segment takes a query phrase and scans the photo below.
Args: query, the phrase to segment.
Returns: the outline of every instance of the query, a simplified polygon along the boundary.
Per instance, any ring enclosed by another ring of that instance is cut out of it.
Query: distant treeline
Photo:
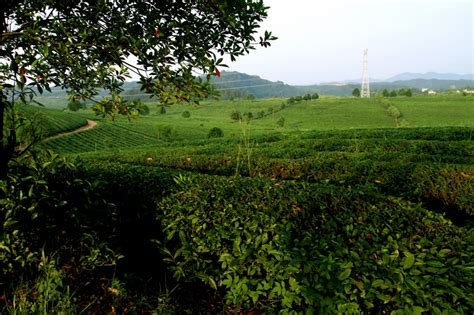
[[[286,98],[301,95],[317,93],[321,95],[350,96],[355,88],[360,88],[360,84],[345,84],[341,85],[331,84],[300,86],[291,86],[279,81],[275,82],[263,79],[259,77],[237,72],[222,72],[220,78],[213,78],[212,83],[222,99],[246,99],[250,94],[258,98],[282,97]],[[468,80],[459,80],[415,79],[411,80],[390,82],[377,82],[371,83],[371,91],[374,95],[378,92],[382,93],[385,90],[390,90],[410,89],[415,94],[421,93],[421,89],[426,88],[441,91],[452,89],[474,88],[474,81]]]
[[[236,72],[225,72],[223,71],[220,78],[214,78],[211,80],[212,94],[221,99],[257,99],[278,97],[283,98],[295,97],[302,95],[318,93],[320,95],[351,96],[355,88],[360,88],[360,84],[331,84],[296,86],[289,85],[279,81],[275,82],[263,79],[257,76]],[[414,95],[420,94],[422,89],[430,89],[438,92],[455,89],[474,89],[474,81],[470,80],[453,80],[421,79],[390,82],[374,82],[370,84],[372,94],[383,93],[384,90],[392,91],[393,90],[410,89]],[[125,100],[140,99],[143,103],[154,99],[150,95],[141,90],[138,82],[125,82],[123,88],[123,95]],[[67,94],[65,90],[58,88],[53,88],[51,93],[44,93],[43,97],[67,98]],[[101,91],[98,96],[106,96],[105,91]]]

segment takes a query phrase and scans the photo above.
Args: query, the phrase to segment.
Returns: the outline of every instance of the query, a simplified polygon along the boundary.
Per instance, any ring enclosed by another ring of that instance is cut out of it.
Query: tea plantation
[[[5,312],[174,313],[423,314],[471,314],[474,310],[474,140],[474,98],[458,96],[419,96],[388,99],[324,98],[290,104],[284,99],[244,101],[207,101],[198,106],[174,106],[131,121],[97,119],[99,125],[89,130],[47,140],[27,159],[17,165],[14,191],[4,182],[1,187],[7,197],[1,201],[5,221],[1,247],[3,303]],[[79,117],[92,118],[92,113],[72,114],[49,109],[43,114],[54,122],[60,115],[69,115],[71,124]],[[217,135],[209,132],[214,127],[222,131]]]

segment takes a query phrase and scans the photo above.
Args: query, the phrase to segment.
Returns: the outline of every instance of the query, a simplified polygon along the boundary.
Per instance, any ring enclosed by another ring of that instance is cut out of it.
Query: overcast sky
[[[474,36],[473,31],[474,1],[470,0],[329,0],[325,1],[309,0],[264,0],[265,5],[270,6],[267,19],[262,26],[262,30],[271,30],[279,39],[268,48],[260,48],[232,63],[228,61],[229,69],[256,75],[274,81],[280,80],[290,84],[308,84],[361,78],[363,51],[367,47],[369,51],[369,74],[370,78],[385,79],[403,72],[436,72],[466,74],[474,73]]]

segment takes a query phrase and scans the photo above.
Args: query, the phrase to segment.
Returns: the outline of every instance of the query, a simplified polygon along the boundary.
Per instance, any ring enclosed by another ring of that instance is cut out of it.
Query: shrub
[[[186,111],[183,112],[182,115],[183,118],[188,118],[192,115],[191,114],[190,112],[186,110]]]
[[[243,117],[240,111],[233,111],[231,114],[231,119],[237,121],[239,121],[243,119]]]
[[[359,88],[355,88],[352,92],[352,95],[355,97],[360,97],[361,95]]]
[[[95,185],[76,177],[75,168],[70,162],[54,153],[48,152],[39,154],[34,152],[28,159],[18,161],[10,171],[9,179],[0,182],[0,215],[2,226],[0,233],[0,283],[8,283],[4,278],[16,280],[21,277],[33,274],[40,266],[42,254],[60,253],[65,257],[73,257],[76,270],[86,269],[98,267],[116,260],[116,255],[98,240],[97,235],[107,227],[113,225],[115,221],[113,205],[105,202],[102,197],[95,193]]]
[[[171,140],[171,139],[173,135],[173,127],[168,125],[159,125],[158,128],[158,139],[167,141]]]
[[[472,280],[471,268],[473,235],[450,224],[441,217],[415,205],[396,198],[387,198],[370,185],[350,189],[329,185],[270,181],[260,178],[225,178],[213,176],[181,176],[176,178],[177,190],[157,204],[166,236],[161,248],[169,269],[177,280],[192,283],[203,283],[224,293],[226,303],[230,308],[257,309],[269,313],[285,311],[328,313],[348,312],[381,313],[404,309],[410,312],[466,312],[474,306],[470,300]]]
[[[317,93],[313,93],[312,95],[312,99],[319,99],[319,94]]]
[[[395,119],[397,119],[401,117],[401,114],[399,110],[395,106],[391,105],[387,108],[387,110],[388,114]]]
[[[285,123],[285,119],[284,117],[280,117],[278,121],[277,120],[277,125],[279,128],[283,128]]]
[[[248,112],[244,114],[244,118],[245,117],[250,120],[253,118],[253,113],[252,112]]]
[[[223,137],[224,135],[223,130],[217,127],[213,127],[209,132],[207,136],[209,137],[207,138],[216,138]]]

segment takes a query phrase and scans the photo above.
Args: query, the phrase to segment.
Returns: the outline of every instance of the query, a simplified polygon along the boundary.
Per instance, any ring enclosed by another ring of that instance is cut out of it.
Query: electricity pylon
[[[364,49],[363,66],[363,74],[362,78],[361,97],[371,98],[370,97],[370,88],[368,70],[368,49]]]

